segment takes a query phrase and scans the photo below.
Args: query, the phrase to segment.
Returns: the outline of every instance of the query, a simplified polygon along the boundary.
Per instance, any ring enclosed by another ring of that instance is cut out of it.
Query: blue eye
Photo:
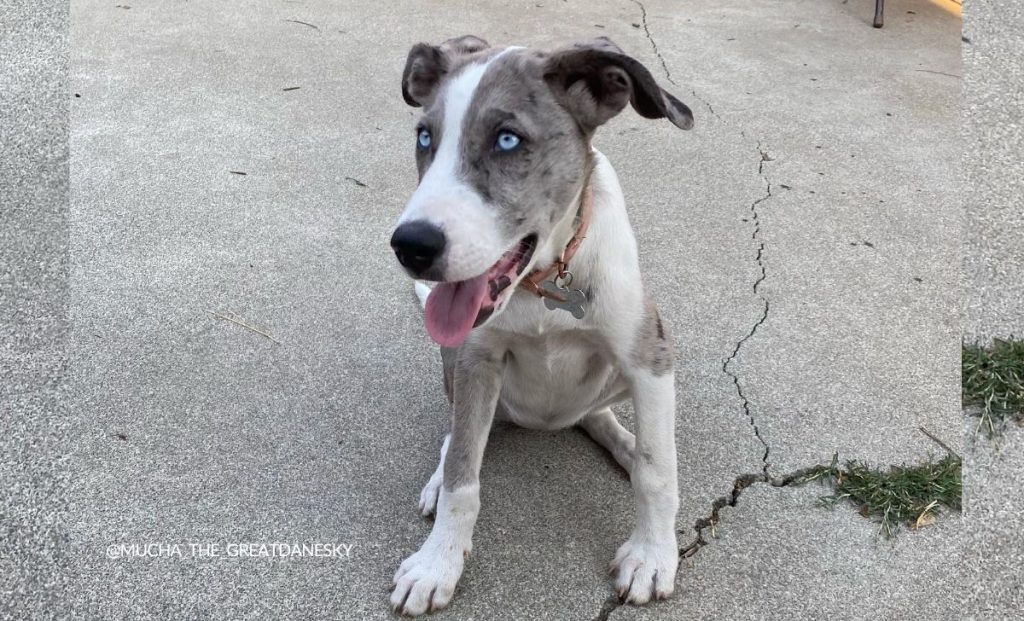
[[[432,139],[430,132],[426,129],[420,129],[418,133],[418,147],[421,149],[426,149],[430,148]]]
[[[500,151],[511,151],[517,148],[521,142],[521,138],[516,134],[510,131],[505,130],[498,133],[496,144],[496,148]]]

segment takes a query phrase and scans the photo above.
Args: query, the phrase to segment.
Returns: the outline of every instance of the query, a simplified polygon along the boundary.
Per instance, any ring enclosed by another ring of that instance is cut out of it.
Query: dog
[[[444,438],[437,468],[421,492],[419,507],[424,516],[435,515],[433,528],[420,549],[402,562],[393,579],[390,601],[395,611],[413,617],[449,604],[472,547],[472,534],[479,510],[479,471],[489,431],[495,418],[530,428],[552,430],[578,425],[628,471],[635,496],[636,526],[613,559],[614,586],[621,599],[637,605],[672,594],[678,561],[675,521],[678,503],[675,437],[675,394],[672,337],[641,283],[637,249],[618,179],[607,158],[590,146],[594,131],[629,105],[645,119],[665,119],[683,130],[693,127],[692,110],[660,87],[647,69],[605,37],[551,51],[492,46],[476,36],[462,36],[436,46],[420,43],[410,49],[402,79],[402,94],[408,105],[424,109],[416,128],[416,160],[420,179],[389,241],[401,265],[416,282],[428,333],[441,347],[445,389],[453,411],[450,433]],[[636,437],[620,424],[609,406],[629,398],[634,401]]]

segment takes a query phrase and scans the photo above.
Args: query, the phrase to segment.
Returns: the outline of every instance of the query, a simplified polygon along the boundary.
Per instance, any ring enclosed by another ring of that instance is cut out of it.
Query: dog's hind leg
[[[421,514],[426,517],[434,513],[437,503],[443,479],[445,460],[451,435],[447,434],[444,439],[440,452],[440,458],[438,466],[420,493],[419,508]]]
[[[609,451],[618,463],[628,474],[632,473],[635,454],[635,438],[633,434],[622,426],[611,409],[606,407],[587,414],[579,423],[580,427],[596,442]]]

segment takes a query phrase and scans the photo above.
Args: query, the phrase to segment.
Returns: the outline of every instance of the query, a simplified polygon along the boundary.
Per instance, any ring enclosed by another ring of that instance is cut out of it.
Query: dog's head
[[[428,331],[442,346],[457,347],[471,330],[499,312],[519,281],[534,267],[551,264],[566,243],[591,164],[590,140],[595,130],[630,104],[643,118],[666,118],[684,130],[693,126],[691,109],[659,87],[649,71],[605,38],[547,53],[523,48],[493,48],[477,37],[465,36],[434,46],[419,43],[410,50],[402,81],[403,96],[408,105],[425,109],[415,132],[415,151],[420,180],[390,240],[401,265],[415,278],[440,282],[428,299],[426,313]]]

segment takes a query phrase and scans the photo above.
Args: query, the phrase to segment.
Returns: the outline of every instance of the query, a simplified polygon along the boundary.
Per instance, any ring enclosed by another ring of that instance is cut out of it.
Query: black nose
[[[414,275],[418,276],[422,275],[433,267],[445,249],[446,243],[445,235],[438,227],[423,220],[419,220],[400,225],[393,233],[390,243],[400,263]]]

